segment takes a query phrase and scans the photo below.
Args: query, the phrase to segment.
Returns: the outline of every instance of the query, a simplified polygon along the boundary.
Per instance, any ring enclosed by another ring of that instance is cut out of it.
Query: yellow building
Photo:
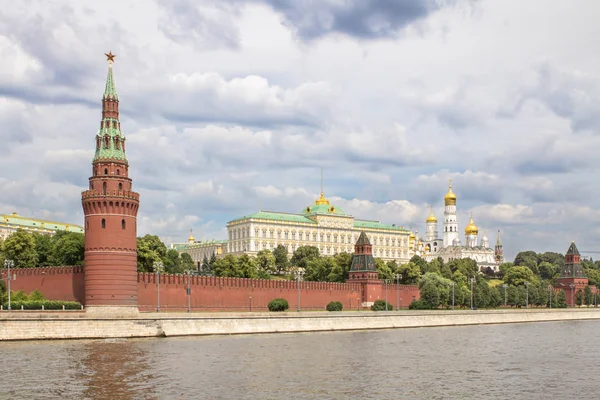
[[[225,253],[227,240],[216,240],[196,241],[190,229],[190,234],[187,243],[179,243],[171,244],[171,248],[177,250],[179,254],[186,253],[190,255],[199,271],[204,258],[210,260],[213,255],[220,257]]]
[[[11,234],[19,229],[25,230],[29,232],[34,232],[42,234],[51,235],[58,231],[66,231],[80,233],[84,233],[83,227],[76,225],[30,218],[20,216],[16,213],[10,214],[0,214],[0,237],[3,241]]]
[[[226,248],[226,253],[255,255],[259,251],[265,249],[273,250],[279,245],[285,246],[291,255],[300,246],[316,246],[322,255],[332,255],[343,252],[352,253],[360,232],[364,231],[373,247],[373,256],[387,260],[394,260],[400,263],[407,263],[414,253],[410,245],[411,233],[402,226],[383,224],[378,221],[356,219],[328,201],[322,192],[314,204],[307,207],[299,214],[281,212],[261,211],[235,219],[227,223],[228,237]]]

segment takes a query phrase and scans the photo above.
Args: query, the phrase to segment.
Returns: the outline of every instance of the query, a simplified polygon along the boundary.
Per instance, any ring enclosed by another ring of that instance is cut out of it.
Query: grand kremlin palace
[[[402,226],[383,224],[377,221],[355,219],[352,215],[346,214],[342,209],[331,204],[322,193],[313,205],[307,206],[300,214],[261,211],[227,222],[228,241],[216,241],[196,242],[191,234],[187,244],[175,244],[171,246],[181,252],[187,252],[197,264],[205,257],[210,258],[213,253],[218,256],[226,254],[242,254],[255,255],[259,251],[265,249],[273,250],[280,244],[286,247],[291,255],[300,246],[316,246],[322,255],[332,255],[343,252],[353,253],[354,245],[361,231],[365,232],[373,246],[373,256],[388,260],[395,260],[402,263],[407,263],[414,254],[415,235]]]
[[[29,232],[34,232],[48,235],[52,235],[57,231],[66,231],[80,233],[84,233],[84,229],[80,226],[76,225],[30,218],[20,216],[16,213],[15,213],[5,215],[0,213],[0,237],[3,241],[11,234],[19,229],[23,229]]]

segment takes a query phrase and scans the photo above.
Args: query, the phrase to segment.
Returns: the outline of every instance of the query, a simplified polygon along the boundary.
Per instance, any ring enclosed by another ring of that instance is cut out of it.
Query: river
[[[563,322],[317,333],[226,336],[154,339],[0,342],[2,360],[1,399],[318,399],[549,399],[598,398],[600,367],[598,358],[600,321],[570,321]]]

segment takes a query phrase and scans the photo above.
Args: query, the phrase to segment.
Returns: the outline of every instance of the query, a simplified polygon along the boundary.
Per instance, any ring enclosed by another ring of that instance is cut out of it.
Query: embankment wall
[[[265,333],[335,331],[470,325],[581,320],[600,320],[600,308],[588,309],[536,310],[451,311],[413,312],[409,311],[391,312],[341,312],[337,313],[315,312],[274,314],[270,313],[206,313],[198,314],[176,313],[163,314],[155,313],[143,313],[133,318],[89,318],[83,313],[0,313],[0,340],[72,339],[93,338],[115,338],[214,335]]]

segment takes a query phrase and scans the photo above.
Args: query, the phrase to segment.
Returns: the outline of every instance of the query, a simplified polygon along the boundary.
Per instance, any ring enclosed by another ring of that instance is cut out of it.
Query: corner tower
[[[443,244],[444,247],[452,246],[456,243],[455,240],[460,241],[458,230],[458,226],[456,214],[456,202],[457,198],[452,189],[452,182],[450,179],[448,193],[444,197],[445,206],[444,213],[444,221]]]
[[[355,245],[355,249],[347,283],[357,283],[361,285],[361,294],[363,306],[368,306],[372,304],[374,296],[381,283],[378,278],[378,273],[372,253],[372,246],[365,232],[362,230]]]
[[[112,65],[115,57],[110,51],[106,56],[109,65],[104,94],[102,100],[102,118],[99,130],[95,138],[96,149],[92,164],[92,175],[89,179],[89,189],[82,193],[82,203],[85,216],[85,259],[84,263],[85,281],[85,304],[88,310],[98,307],[123,307],[122,309],[137,310],[137,214],[139,206],[139,194],[132,191],[132,181],[128,176],[128,163],[125,151],[126,140],[121,130],[119,119],[119,99],[115,88]]]

